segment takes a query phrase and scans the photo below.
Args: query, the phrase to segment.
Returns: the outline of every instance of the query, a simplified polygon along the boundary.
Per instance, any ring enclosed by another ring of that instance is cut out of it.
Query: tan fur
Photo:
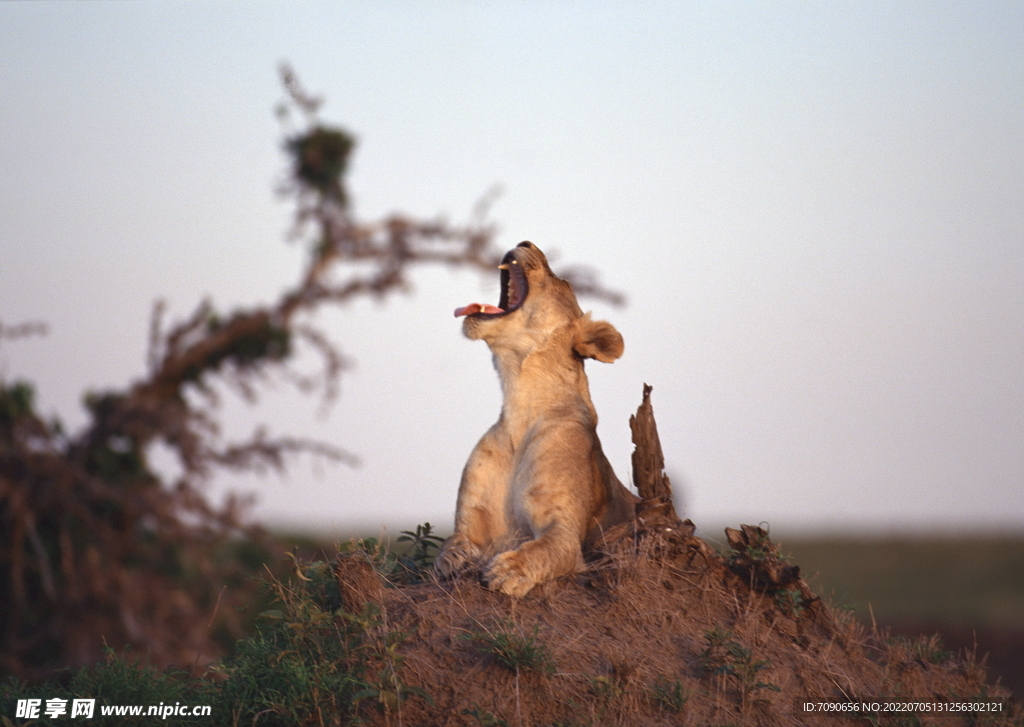
[[[462,330],[467,337],[488,342],[504,393],[500,418],[477,443],[464,469],[458,495],[455,534],[444,543],[435,565],[440,577],[451,577],[466,567],[480,566],[489,588],[521,597],[537,584],[571,572],[582,566],[582,547],[606,529],[633,517],[636,499],[618,480],[603,452],[596,431],[597,419],[583,365],[585,356],[610,363],[623,354],[622,337],[610,323],[592,320],[581,312],[570,284],[553,275],[541,250],[526,241],[505,255],[504,264],[521,267],[529,288],[521,307],[501,315],[468,314]]]

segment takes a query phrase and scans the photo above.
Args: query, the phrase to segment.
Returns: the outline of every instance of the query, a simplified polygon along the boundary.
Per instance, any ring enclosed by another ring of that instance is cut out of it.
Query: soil
[[[392,665],[397,681],[412,689],[404,700],[366,704],[366,716],[373,724],[457,726],[634,725],[1010,725],[1024,722],[1005,688],[987,683],[984,668],[972,651],[948,652],[935,637],[906,638],[863,626],[846,611],[829,608],[808,589],[795,566],[785,563],[760,528],[726,532],[734,553],[725,559],[692,533],[692,524],[655,518],[644,525],[642,520],[609,537],[583,572],[540,585],[520,600],[484,588],[477,573],[444,584],[435,580],[403,586],[382,583],[358,556],[340,559],[335,572],[347,603],[377,602],[390,630],[404,634]],[[855,704],[858,711],[806,711],[807,703],[838,709]],[[959,711],[961,704],[983,703],[994,711]]]

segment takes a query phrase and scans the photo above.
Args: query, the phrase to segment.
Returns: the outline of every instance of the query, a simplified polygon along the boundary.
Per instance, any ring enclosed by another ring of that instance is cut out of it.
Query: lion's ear
[[[622,355],[624,348],[624,343],[621,334],[609,323],[605,321],[593,321],[588,313],[578,320],[577,332],[573,347],[577,354],[585,358],[593,358],[602,362],[611,363]]]

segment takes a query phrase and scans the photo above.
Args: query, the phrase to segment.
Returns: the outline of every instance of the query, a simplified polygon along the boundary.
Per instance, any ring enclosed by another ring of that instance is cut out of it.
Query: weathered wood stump
[[[636,547],[643,539],[657,535],[656,548],[660,556],[670,560],[681,559],[688,563],[699,554],[706,560],[717,557],[712,548],[694,535],[695,527],[690,519],[682,520],[676,512],[670,480],[664,469],[664,457],[650,399],[652,386],[644,384],[641,404],[629,421],[635,450],[632,455],[633,481],[640,499],[636,506],[636,518],[609,530],[598,544],[599,550],[609,552],[620,550],[626,543]]]

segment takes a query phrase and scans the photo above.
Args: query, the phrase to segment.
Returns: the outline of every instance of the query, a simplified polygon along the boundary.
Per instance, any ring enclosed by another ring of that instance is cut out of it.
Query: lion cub
[[[582,566],[582,548],[603,530],[633,517],[637,499],[618,480],[603,452],[596,431],[597,419],[583,365],[585,357],[611,363],[623,353],[623,338],[610,323],[593,320],[579,308],[571,285],[552,274],[544,254],[530,242],[523,242],[506,254],[501,265],[501,293],[498,307],[474,303],[454,311],[456,316],[466,315],[462,330],[469,339],[483,339],[490,347],[503,391],[501,416],[476,445],[464,469],[458,494],[455,533],[443,545],[434,566],[441,577],[451,577],[467,566],[481,566],[487,586],[513,596],[523,596],[537,584],[571,572]]]

